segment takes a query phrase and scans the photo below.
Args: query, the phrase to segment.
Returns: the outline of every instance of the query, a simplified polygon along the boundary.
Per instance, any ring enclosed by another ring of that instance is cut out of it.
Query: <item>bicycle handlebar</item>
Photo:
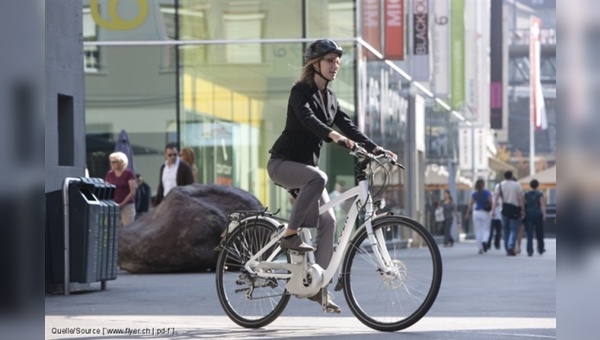
[[[357,143],[354,143],[354,147],[351,151],[351,154],[357,157],[365,158],[371,160],[377,161],[383,158],[389,163],[402,169],[406,169],[403,165],[395,160],[384,152],[382,152],[379,156],[369,152]],[[346,144],[344,139],[341,139],[336,142],[337,145],[347,148]]]

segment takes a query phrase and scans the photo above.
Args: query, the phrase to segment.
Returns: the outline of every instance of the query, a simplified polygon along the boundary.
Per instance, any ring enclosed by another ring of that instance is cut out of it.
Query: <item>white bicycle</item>
[[[345,298],[353,314],[367,326],[380,331],[396,331],[409,327],[421,319],[428,311],[436,299],[442,281],[442,262],[438,246],[429,232],[418,222],[410,218],[389,213],[376,214],[384,205],[383,200],[373,201],[375,197],[384,190],[387,184],[382,185],[376,194],[372,194],[375,174],[382,173],[386,183],[389,176],[389,168],[395,165],[401,166],[385,155],[375,156],[358,146],[350,153],[359,159],[356,165],[357,186],[348,190],[320,208],[321,214],[347,200],[354,199],[327,269],[315,264],[314,252],[301,253],[281,250],[279,243],[287,224],[269,211],[239,211],[229,215],[230,222],[216,251],[220,251],[216,268],[216,283],[219,300],[227,315],[238,325],[248,328],[258,328],[270,324],[282,313],[292,295],[301,298],[313,296],[329,283],[338,271],[337,291],[343,289]],[[309,229],[303,228],[299,233],[305,242],[312,245]],[[326,312],[327,295],[323,294],[322,306]]]

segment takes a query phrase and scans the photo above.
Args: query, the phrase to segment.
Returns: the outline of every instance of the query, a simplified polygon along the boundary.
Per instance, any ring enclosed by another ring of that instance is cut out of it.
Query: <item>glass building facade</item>
[[[406,82],[396,68],[372,54],[359,36],[357,0],[130,0],[126,1],[86,0],[83,10],[86,107],[87,165],[91,177],[103,177],[109,168],[108,157],[121,130],[126,131],[133,146],[135,172],[142,174],[155,193],[159,179],[159,167],[164,161],[163,151],[166,143],[177,143],[181,148],[190,146],[195,151],[200,183],[214,183],[239,187],[252,193],[265,205],[275,210],[281,208],[285,217],[289,210],[288,193],[272,184],[266,172],[269,149],[284,127],[288,94],[302,67],[302,54],[307,44],[318,38],[330,37],[344,48],[343,65],[337,79],[329,85],[336,91],[341,105],[374,141],[394,151],[406,162],[409,102]],[[353,158],[342,148],[327,144],[322,153],[320,167],[329,174],[328,189],[333,190],[335,181],[345,181],[348,188],[353,185]],[[387,194],[388,204],[401,211],[406,208],[407,193],[405,175],[395,171]],[[452,119],[446,114],[442,126],[429,131],[437,135]],[[425,141],[425,123],[423,118],[416,138]],[[415,173],[424,173],[424,150]],[[431,99],[425,99],[424,110],[432,111]]]

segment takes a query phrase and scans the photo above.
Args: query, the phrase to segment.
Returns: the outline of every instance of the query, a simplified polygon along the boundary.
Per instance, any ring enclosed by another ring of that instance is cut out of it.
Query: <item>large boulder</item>
[[[133,273],[199,272],[214,269],[218,253],[213,251],[220,241],[220,235],[227,226],[229,213],[239,210],[260,210],[262,206],[256,197],[242,189],[219,185],[192,184],[187,186],[174,188],[157,207],[153,208],[131,224],[119,229],[118,240],[118,261],[120,268]]]

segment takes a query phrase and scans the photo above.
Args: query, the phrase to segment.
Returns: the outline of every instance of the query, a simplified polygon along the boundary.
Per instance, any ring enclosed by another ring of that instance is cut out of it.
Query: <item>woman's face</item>
[[[181,151],[179,155],[180,159],[185,162],[188,163],[189,163],[190,160],[189,159],[187,156],[187,152],[183,151]]]
[[[330,81],[335,79],[341,65],[341,61],[338,54],[333,52],[325,55],[319,62],[320,72]]]
[[[112,170],[116,170],[118,171],[122,170],[123,167],[121,166],[123,165],[121,161],[117,159],[113,158],[112,158],[108,160],[110,160],[110,165]]]

